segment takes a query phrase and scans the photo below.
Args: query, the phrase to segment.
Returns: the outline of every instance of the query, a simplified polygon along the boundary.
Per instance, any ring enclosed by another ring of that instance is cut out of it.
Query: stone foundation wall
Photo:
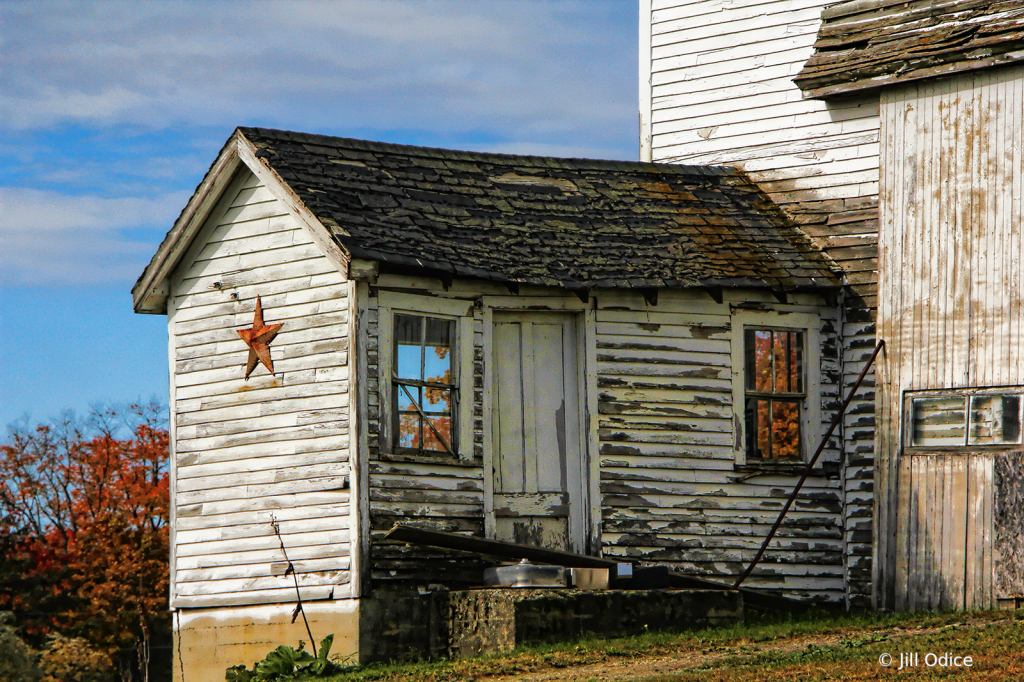
[[[625,636],[639,634],[649,630],[680,630],[737,623],[743,620],[743,597],[737,592],[694,590],[616,590],[594,591],[568,590],[520,590],[507,589],[453,592],[448,594],[448,656],[457,658],[510,650],[519,645],[546,642],[567,641],[590,636]]]

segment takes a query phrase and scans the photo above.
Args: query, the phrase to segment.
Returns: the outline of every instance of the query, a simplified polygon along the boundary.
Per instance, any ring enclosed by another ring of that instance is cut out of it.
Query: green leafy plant
[[[303,679],[339,673],[342,668],[328,659],[330,649],[333,643],[334,634],[329,634],[321,641],[316,657],[304,650],[304,642],[300,642],[298,649],[287,645],[282,645],[271,651],[264,660],[254,663],[251,671],[244,665],[232,666],[226,670],[225,676],[226,682],[269,682],[288,679]]]

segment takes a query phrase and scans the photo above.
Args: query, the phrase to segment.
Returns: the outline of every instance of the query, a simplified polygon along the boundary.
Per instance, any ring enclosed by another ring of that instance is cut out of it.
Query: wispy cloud
[[[102,284],[130,281],[141,271],[155,247],[154,239],[140,239],[133,232],[139,228],[152,227],[151,238],[159,234],[159,226],[170,225],[188,198],[188,192],[177,192],[157,198],[69,196],[47,191],[18,188],[0,188],[0,286],[20,286]]]
[[[636,80],[633,42],[623,51],[621,21],[636,14],[629,2],[481,2],[376,0],[372,2],[158,3],[7,3],[0,7],[0,20],[5,26],[5,68],[0,79],[0,118],[17,129],[68,123],[106,125],[130,122],[159,126],[259,119],[283,126],[358,127],[472,130],[501,128],[512,140],[561,131],[577,137],[605,135],[607,126],[627,124],[634,118],[635,98],[616,97],[623,79]]]
[[[635,159],[636,8],[625,0],[500,0],[336,0],[272,2],[0,2],[0,285],[132,283],[234,126],[256,125],[482,151]]]

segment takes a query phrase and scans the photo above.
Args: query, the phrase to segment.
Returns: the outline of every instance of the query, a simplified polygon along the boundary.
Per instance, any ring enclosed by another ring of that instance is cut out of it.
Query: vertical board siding
[[[825,0],[702,0],[641,3],[641,48],[641,159],[659,162],[724,165],[741,168],[845,271],[845,281],[840,360],[844,387],[852,384],[874,346],[877,297],[878,237],[879,114],[877,94],[826,101],[805,99],[792,80],[812,53]],[[841,429],[845,457],[843,509],[846,576],[849,604],[866,605],[870,598],[874,468],[874,377],[872,371],[845,417]]]
[[[1014,66],[885,89],[881,102],[884,166],[880,214],[881,225],[882,290],[879,297],[879,334],[888,343],[881,367],[878,448],[882,488],[879,492],[879,538],[889,538],[878,548],[879,603],[909,608],[929,608],[959,604],[968,608],[994,605],[992,536],[993,458],[961,455],[956,459],[913,457],[910,465],[900,461],[899,432],[903,390],[1024,384],[1024,367],[1020,367],[1021,294],[1021,155],[1024,138],[1024,67]],[[966,528],[960,528],[956,510],[938,517],[918,515],[917,525],[902,532],[903,515],[926,499],[942,501],[933,509],[966,510]],[[951,584],[948,576],[958,574],[962,556],[967,576]],[[945,540],[935,534],[955,524]],[[949,540],[963,531],[964,545]]]
[[[197,606],[268,603],[293,600],[295,587],[270,521],[276,520],[306,599],[340,597],[347,593],[350,535],[348,483],[348,287],[344,277],[323,256],[307,233],[250,173],[230,184],[221,204],[177,268],[173,288],[173,415],[175,430],[174,606]],[[276,375],[259,366],[247,382],[243,378],[248,350],[235,331],[252,326],[256,295],[261,295],[266,323],[285,323],[270,347]]]

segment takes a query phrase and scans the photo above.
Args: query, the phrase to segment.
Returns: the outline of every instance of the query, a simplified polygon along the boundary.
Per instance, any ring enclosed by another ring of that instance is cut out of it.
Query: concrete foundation
[[[174,682],[223,682],[226,668],[243,663],[250,667],[278,645],[285,644],[297,647],[300,641],[305,641],[307,651],[312,649],[301,615],[292,623],[293,604],[241,606],[201,609],[183,609],[173,613],[174,639]],[[331,652],[357,661],[359,644],[358,600],[340,600],[308,602],[303,606],[313,634],[318,641],[332,632],[335,636]]]
[[[434,658],[458,658],[510,650],[522,644],[563,641],[592,636],[623,636],[657,630],[688,629],[737,623],[743,620],[742,596],[735,592],[700,590],[621,590],[485,589],[450,592],[444,589],[406,588],[377,588],[372,595],[361,599],[307,602],[304,608],[317,641],[332,632],[335,636],[332,653],[362,664],[381,660],[410,661]],[[182,610],[175,614],[175,682],[222,682],[226,667],[241,664],[250,666],[279,645],[309,641],[301,616],[291,623],[294,604]]]

